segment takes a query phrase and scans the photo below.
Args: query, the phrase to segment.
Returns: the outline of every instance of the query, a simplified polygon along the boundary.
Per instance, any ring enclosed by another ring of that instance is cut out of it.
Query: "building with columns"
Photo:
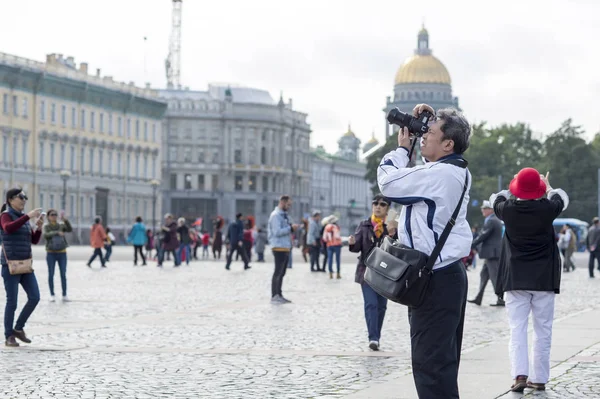
[[[321,211],[324,216],[335,214],[339,217],[339,225],[343,235],[347,235],[354,231],[360,222],[368,216],[370,212],[371,192],[369,183],[365,180],[366,170],[366,164],[360,160],[360,141],[349,126],[347,131],[338,141],[338,151],[335,155],[327,153],[321,145],[312,151],[312,207]]]
[[[259,226],[267,223],[268,218],[282,194],[292,195],[294,203],[291,213],[293,221],[298,221],[310,208],[310,181],[311,177],[310,154],[310,126],[307,122],[307,114],[294,110],[291,99],[286,104],[281,97],[277,103],[266,90],[226,85],[210,85],[206,91],[179,90],[160,90],[160,96],[169,104],[164,123],[163,147],[165,151],[162,167],[163,210],[191,220],[201,217],[205,220],[203,228],[211,230],[210,220],[219,215],[231,221],[238,212],[254,216]]]
[[[160,100],[156,91],[115,81],[109,76],[102,76],[99,68],[94,75],[88,74],[88,63],[82,62],[77,66],[73,58],[55,54],[48,55],[45,63],[6,54],[0,52],[0,131],[2,142],[0,157],[0,185],[5,193],[11,187],[22,186],[29,198],[27,208],[59,209],[63,208],[63,194],[66,187],[65,210],[73,223],[75,231],[69,242],[87,243],[89,229],[96,215],[101,215],[104,221],[120,238],[138,215],[148,221],[152,219],[153,188],[149,182],[160,177],[161,123],[167,104]]]

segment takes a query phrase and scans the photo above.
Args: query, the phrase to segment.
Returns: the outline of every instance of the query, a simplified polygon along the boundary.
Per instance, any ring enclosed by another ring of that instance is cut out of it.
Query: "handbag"
[[[55,235],[53,236],[52,236],[48,243],[48,250],[51,251],[55,252],[64,251],[67,247],[67,243],[64,237],[59,235]]]
[[[429,255],[402,244],[388,236],[385,237],[380,246],[374,248],[368,255],[365,262],[367,269],[363,280],[379,294],[392,301],[411,307],[419,307],[425,299],[430,280],[433,273],[433,266],[441,251],[454,225],[462,204],[468,185],[468,173],[467,171],[463,189],[460,199],[450,219],[446,225],[431,254]]]
[[[32,266],[32,258],[27,259],[23,260],[9,260],[7,256],[6,257],[6,252],[3,244],[3,250],[8,266],[9,272],[11,275],[28,274],[32,273],[34,270]]]

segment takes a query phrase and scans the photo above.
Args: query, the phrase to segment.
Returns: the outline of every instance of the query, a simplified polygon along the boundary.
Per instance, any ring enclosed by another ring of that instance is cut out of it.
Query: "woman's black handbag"
[[[48,243],[48,250],[54,252],[58,252],[66,250],[67,246],[67,243],[65,237],[57,234],[57,235],[52,236]]]
[[[460,210],[468,185],[468,173],[467,171],[462,194],[451,218],[447,224],[435,247],[430,255],[406,246],[389,237],[385,237],[380,246],[373,249],[368,255],[365,261],[367,268],[364,278],[365,282],[375,291],[389,300],[411,307],[419,307],[424,301],[432,274],[432,268],[442,249],[448,237]]]

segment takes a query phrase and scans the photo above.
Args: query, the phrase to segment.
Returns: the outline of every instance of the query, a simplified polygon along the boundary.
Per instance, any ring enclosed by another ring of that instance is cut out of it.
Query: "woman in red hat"
[[[556,243],[554,229],[552,223],[568,205],[570,199],[562,189],[552,189],[548,181],[548,174],[542,177],[536,169],[526,168],[520,171],[511,182],[508,190],[492,195],[490,199],[497,217],[504,221],[505,227],[496,291],[498,295],[504,294],[510,329],[509,351],[511,363],[511,371],[514,382],[510,389],[515,392],[522,392],[526,388],[537,390],[544,390],[549,378],[550,366],[550,354],[555,295],[560,292],[561,266],[560,253]],[[532,362],[529,366],[527,338],[528,318],[532,312],[534,332]]]

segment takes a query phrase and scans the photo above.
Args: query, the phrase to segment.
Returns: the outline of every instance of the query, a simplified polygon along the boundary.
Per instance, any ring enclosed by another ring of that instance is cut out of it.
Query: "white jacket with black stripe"
[[[472,241],[472,232],[466,218],[471,182],[471,175],[467,168],[441,162],[446,159],[455,159],[466,164],[462,156],[454,154],[439,160],[414,167],[407,167],[409,161],[407,149],[401,147],[385,155],[377,171],[378,183],[381,193],[392,201],[404,205],[399,220],[398,236],[401,243],[428,254],[432,252],[438,239],[452,215],[461,196],[465,181],[465,173],[468,173],[468,186],[455,224],[433,268],[438,269],[457,261],[469,255]]]

